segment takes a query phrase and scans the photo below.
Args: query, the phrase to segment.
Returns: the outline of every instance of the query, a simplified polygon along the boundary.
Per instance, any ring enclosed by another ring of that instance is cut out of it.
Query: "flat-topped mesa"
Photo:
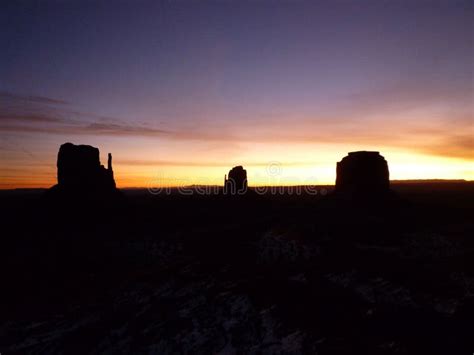
[[[227,194],[234,195],[239,194],[243,194],[247,192],[247,173],[245,169],[241,166],[237,166],[229,170],[228,179],[226,175],[224,182],[224,193]]]
[[[336,192],[348,192],[358,194],[363,194],[384,193],[389,191],[389,172],[388,165],[384,157],[377,152],[373,151],[358,151],[356,152],[351,152],[339,162],[337,163]]]
[[[99,153],[99,149],[88,145],[75,145],[71,143],[66,143],[60,146],[57,162],[57,169],[58,187],[62,189],[99,190],[106,191],[115,190],[116,186],[113,173],[112,164],[112,157],[110,153],[108,155],[108,166],[106,169],[100,162]]]

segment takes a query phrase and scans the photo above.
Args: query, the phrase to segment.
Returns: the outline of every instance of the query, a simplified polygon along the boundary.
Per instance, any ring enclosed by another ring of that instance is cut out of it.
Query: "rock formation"
[[[243,194],[247,192],[247,173],[245,169],[241,166],[236,166],[229,171],[228,178],[225,175],[224,186],[224,193],[232,195],[239,194]]]
[[[339,162],[337,164],[336,192],[350,193],[360,195],[373,195],[385,193],[389,191],[389,174],[388,165],[385,159],[378,152],[370,151],[358,151],[356,152],[351,152]]]
[[[48,217],[52,219],[50,224],[66,233],[74,234],[77,229],[87,230],[102,223],[104,219],[119,219],[128,215],[125,197],[116,187],[112,165],[112,156],[108,153],[108,164],[107,168],[100,164],[99,149],[88,145],[75,145],[71,143],[66,143],[60,146],[57,158],[57,175],[58,183],[46,191],[43,197],[43,206],[47,212]]]
[[[116,185],[114,179],[112,165],[112,157],[110,153],[108,155],[108,166],[106,169],[100,162],[99,153],[99,149],[88,145],[75,145],[71,143],[66,143],[60,146],[57,162],[57,172],[58,186],[60,189],[71,190],[112,191],[116,189]]]

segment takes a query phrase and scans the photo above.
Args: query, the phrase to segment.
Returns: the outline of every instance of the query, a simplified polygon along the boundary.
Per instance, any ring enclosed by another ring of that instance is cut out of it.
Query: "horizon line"
[[[388,180],[392,183],[398,184],[407,183],[447,183],[451,182],[466,183],[473,183],[474,180],[460,179],[444,179],[434,178],[432,179],[402,179]],[[142,186],[130,186],[118,187],[118,189],[126,190],[127,189],[131,190],[134,189],[147,189],[159,187],[160,188],[169,188],[173,189],[182,188],[205,187],[215,187],[222,188],[222,185],[210,184],[190,184],[188,185],[166,185],[148,186],[150,187]],[[314,186],[327,186],[331,187],[335,186],[335,183],[328,183],[324,184],[310,184],[288,185],[249,185],[248,188],[280,187],[289,187],[293,188],[297,187]],[[0,187],[0,191],[28,190],[46,190],[56,185],[56,184],[46,187],[37,186],[31,187],[16,187],[6,188]]]

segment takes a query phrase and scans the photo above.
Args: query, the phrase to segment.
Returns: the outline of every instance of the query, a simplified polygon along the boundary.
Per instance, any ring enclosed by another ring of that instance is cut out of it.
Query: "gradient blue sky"
[[[143,186],[158,178],[162,184],[196,183],[218,183],[231,165],[242,164],[249,169],[250,183],[328,183],[334,180],[335,163],[351,149],[377,149],[388,159],[393,178],[473,178],[473,40],[474,6],[472,1],[190,1],[45,1],[3,1],[0,6],[0,147],[1,187],[48,186],[55,181],[55,162],[58,146],[67,141],[90,144],[99,147],[103,156],[110,150],[114,155],[116,175],[120,186]],[[280,162],[282,174],[277,181],[269,181],[264,168],[270,162]]]

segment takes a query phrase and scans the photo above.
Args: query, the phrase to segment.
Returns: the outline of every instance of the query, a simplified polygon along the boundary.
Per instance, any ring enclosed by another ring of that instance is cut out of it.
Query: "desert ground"
[[[474,182],[449,182],[392,182],[391,187],[397,197],[395,202],[362,204],[357,201],[337,201],[330,186],[318,187],[318,194],[271,193],[232,197],[213,194],[184,196],[176,191],[155,194],[145,189],[122,190],[122,199],[113,203],[76,204],[72,201],[51,203],[45,200],[45,190],[17,190],[1,191],[2,234],[0,252],[2,266],[0,354],[118,353],[151,354],[350,354],[470,354],[474,349],[472,326],[474,315],[474,225],[473,218]]]

